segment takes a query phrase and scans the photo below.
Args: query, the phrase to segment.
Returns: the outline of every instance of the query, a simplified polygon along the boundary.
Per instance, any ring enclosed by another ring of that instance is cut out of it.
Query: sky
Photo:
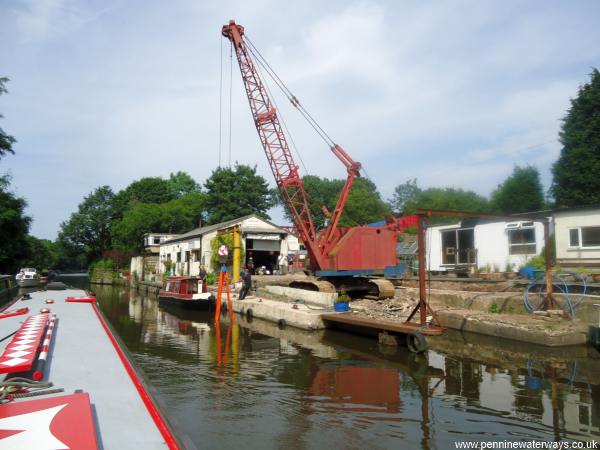
[[[9,77],[8,94],[0,97],[1,127],[18,140],[14,153],[0,160],[0,174],[10,173],[14,192],[28,201],[27,214],[33,218],[31,233],[38,238],[55,239],[60,227],[95,188],[107,184],[116,192],[139,178],[185,171],[202,183],[219,164],[250,164],[273,185],[273,178],[253,124],[235,58],[231,62],[229,42],[220,36],[221,27],[231,19],[244,26],[248,37],[328,134],[362,165],[385,199],[391,197],[395,186],[415,177],[420,187],[451,187],[469,189],[487,197],[519,164],[537,166],[546,189],[551,184],[551,167],[560,153],[559,129],[571,101],[594,67],[600,67],[600,2],[595,0],[551,1],[317,1],[287,2],[267,0],[244,1],[152,0],[0,0],[0,75]],[[271,84],[274,97],[296,145],[301,172],[330,178],[345,178],[345,168]],[[275,222],[285,223],[281,210],[271,213]]]

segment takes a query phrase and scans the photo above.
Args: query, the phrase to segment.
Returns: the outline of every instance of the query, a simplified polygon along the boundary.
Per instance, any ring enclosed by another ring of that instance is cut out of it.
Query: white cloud
[[[386,198],[397,184],[416,176],[422,186],[456,186],[487,194],[512,171],[514,165],[536,164],[547,186],[550,167],[560,148],[556,141],[561,119],[576,91],[600,56],[600,31],[595,25],[597,2],[580,1],[578,9],[553,1],[540,8],[517,2],[447,2],[427,3],[372,1],[294,2],[283,8],[276,0],[208,2],[187,1],[167,4],[154,0],[143,3],[42,0],[0,5],[0,36],[6,48],[5,71],[11,79],[9,95],[2,97],[3,128],[18,137],[17,155],[2,159],[2,166],[12,170],[20,193],[28,198],[35,219],[33,231],[40,236],[53,237],[60,221],[66,219],[84,195],[103,183],[118,190],[137,178],[185,170],[202,182],[218,163],[219,53],[220,27],[232,17],[245,26],[249,36],[296,95],[335,140],[365,167]],[[253,165],[269,180],[273,180],[252,121],[237,69],[234,65],[232,161]],[[277,100],[310,173],[322,176],[344,177],[344,168],[299,116],[278,95]],[[223,163],[228,161],[227,114],[224,115]],[[60,170],[63,175],[47,181],[48,173]],[[228,71],[228,46],[225,42],[225,75]],[[52,195],[53,210],[48,206],[47,195]],[[230,88],[225,77],[225,95]]]

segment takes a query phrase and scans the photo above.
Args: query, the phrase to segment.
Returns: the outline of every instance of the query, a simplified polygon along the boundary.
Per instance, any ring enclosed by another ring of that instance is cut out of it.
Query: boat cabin
[[[194,298],[194,294],[202,293],[207,291],[206,287],[202,280],[198,277],[193,277],[173,276],[166,279],[163,286],[162,293],[181,298]]]

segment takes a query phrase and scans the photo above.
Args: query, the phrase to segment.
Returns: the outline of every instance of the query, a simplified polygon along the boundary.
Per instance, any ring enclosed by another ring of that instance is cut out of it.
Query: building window
[[[596,248],[600,247],[600,226],[592,226],[590,227],[581,227],[577,228],[569,229],[569,247],[576,248]]]
[[[520,229],[508,230],[509,246],[509,255],[536,254],[536,249],[535,228],[522,228]]]
[[[197,250],[192,250],[192,257],[193,261],[200,261],[200,251],[199,249]]]
[[[180,251],[176,253],[176,260],[179,264],[181,261],[181,253]]]
[[[159,245],[161,241],[161,238],[159,237],[154,237],[153,240],[153,244],[155,245]]]
[[[579,236],[579,229],[569,229],[569,246],[572,247],[579,247],[579,241],[580,243]]]

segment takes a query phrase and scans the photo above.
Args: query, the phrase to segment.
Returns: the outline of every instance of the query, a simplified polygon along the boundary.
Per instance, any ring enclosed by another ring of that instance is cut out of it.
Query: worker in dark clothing
[[[205,266],[201,264],[199,271],[198,277],[202,282],[202,293],[204,293],[208,292],[206,281],[207,276],[207,272]]]
[[[241,270],[240,275],[242,282],[242,287],[239,294],[238,300],[243,300],[246,296],[247,295],[252,283],[251,276],[250,272],[246,270],[247,271],[242,271]]]

